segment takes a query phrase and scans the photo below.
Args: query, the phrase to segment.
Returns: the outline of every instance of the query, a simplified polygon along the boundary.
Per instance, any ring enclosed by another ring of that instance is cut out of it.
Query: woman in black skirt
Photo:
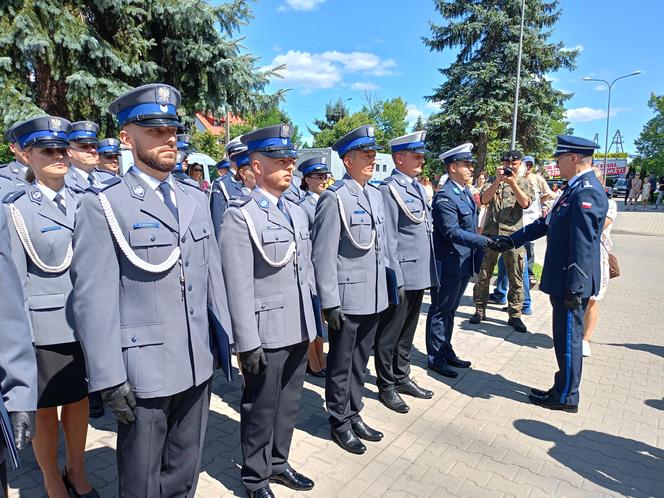
[[[82,191],[65,185],[65,176],[69,170],[66,161],[70,123],[65,119],[46,116],[27,121],[14,130],[20,146],[27,155],[30,166],[26,180],[32,183],[25,190],[6,196],[3,200],[7,215],[12,247],[12,255],[22,281],[35,349],[38,369],[38,408],[36,418],[36,436],[33,441],[33,448],[44,478],[44,484],[50,498],[67,498],[71,496],[98,497],[89,482],[83,465],[88,423],[88,404],[85,363],[81,347],[75,336],[72,307],[72,286],[69,274],[69,265],[71,261],[75,208]],[[60,470],[57,460],[58,436],[58,407],[62,407],[61,418],[66,443],[67,455],[65,468]]]

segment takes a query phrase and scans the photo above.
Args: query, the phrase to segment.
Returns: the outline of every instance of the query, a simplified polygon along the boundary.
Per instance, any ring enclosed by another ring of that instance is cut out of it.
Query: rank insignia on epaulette
[[[584,188],[591,187],[593,187],[592,186],[591,182],[587,179],[584,179],[583,182],[583,186]]]
[[[132,186],[132,192],[137,196],[141,198],[143,198],[145,194],[145,190],[142,186],[138,185],[134,185],[136,186]]]

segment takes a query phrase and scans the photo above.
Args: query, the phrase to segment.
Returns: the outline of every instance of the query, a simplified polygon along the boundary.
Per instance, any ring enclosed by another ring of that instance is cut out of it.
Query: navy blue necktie
[[[287,211],[282,198],[280,197],[277,202],[277,207],[284,215],[288,221],[291,226],[292,226],[292,220],[288,212]]]
[[[173,215],[176,220],[178,219],[178,213],[177,208],[173,202],[171,196],[170,191],[171,193],[171,188],[170,184],[166,182],[161,182],[159,188],[162,193],[164,200],[164,202]]]
[[[54,198],[54,202],[61,212],[67,217],[67,213],[66,208],[64,204],[64,200],[61,194],[59,192]]]

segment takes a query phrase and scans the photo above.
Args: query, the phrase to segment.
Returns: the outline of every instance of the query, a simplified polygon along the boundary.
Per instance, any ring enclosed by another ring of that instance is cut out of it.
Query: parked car
[[[627,180],[624,178],[618,178],[615,183],[610,194],[611,197],[615,196],[619,197],[623,197],[626,195],[628,187],[627,186]]]

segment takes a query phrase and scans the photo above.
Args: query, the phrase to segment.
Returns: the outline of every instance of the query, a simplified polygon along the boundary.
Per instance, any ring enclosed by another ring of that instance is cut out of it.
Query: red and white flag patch
[[[581,208],[588,209],[592,208],[592,203],[588,202],[582,202],[581,204]]]

